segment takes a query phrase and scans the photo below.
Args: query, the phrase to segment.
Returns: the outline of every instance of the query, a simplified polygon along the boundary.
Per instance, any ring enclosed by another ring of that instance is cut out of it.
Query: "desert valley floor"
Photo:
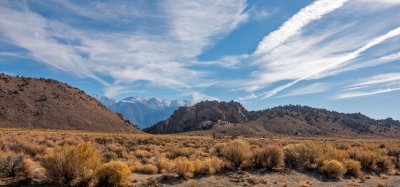
[[[77,186],[81,182],[87,180],[88,185],[93,185],[98,172],[94,171],[80,171],[85,169],[84,165],[92,165],[87,160],[95,160],[99,156],[99,164],[115,160],[121,162],[129,167],[129,176],[125,180],[127,186],[291,186],[297,187],[304,186],[400,186],[399,160],[400,140],[393,139],[373,138],[354,139],[348,138],[333,138],[273,136],[264,138],[254,137],[228,137],[216,139],[208,135],[177,134],[173,135],[152,135],[141,133],[132,134],[114,133],[101,133],[77,131],[8,129],[0,129],[0,163],[13,162],[15,171],[13,176],[2,173],[0,185],[58,186],[63,185]],[[74,172],[70,182],[63,176],[59,176],[60,172],[68,172],[54,166],[64,167],[62,162],[67,162]],[[83,155],[81,159],[86,155],[89,159],[80,160],[79,156],[73,159],[66,158],[69,152]],[[257,156],[266,158],[265,162],[257,161]],[[265,154],[264,149],[269,150]]]

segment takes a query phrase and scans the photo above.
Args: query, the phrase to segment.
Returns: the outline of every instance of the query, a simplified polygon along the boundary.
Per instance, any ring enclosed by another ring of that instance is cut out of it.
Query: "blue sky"
[[[214,99],[239,101],[252,111],[287,104],[300,104],[346,112],[360,112],[375,118],[392,117],[399,120],[400,92],[400,0],[286,0],[276,1],[254,0],[213,0],[195,1],[179,0],[147,1],[143,0],[133,1],[46,1],[1,0],[0,5],[0,72],[16,75],[57,79],[90,93],[119,99],[129,96],[141,96],[171,99],[187,99],[197,101]]]

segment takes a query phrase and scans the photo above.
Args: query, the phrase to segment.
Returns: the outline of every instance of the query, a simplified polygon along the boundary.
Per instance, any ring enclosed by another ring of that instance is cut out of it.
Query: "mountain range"
[[[305,106],[293,105],[282,106],[264,110],[256,111],[247,111],[240,103],[234,102],[204,101],[190,107],[181,107],[172,114],[171,117],[143,130],[148,133],[159,134],[182,133],[187,132],[210,133],[222,133],[232,135],[260,135],[260,136],[273,134],[288,135],[311,136],[373,136],[400,137],[400,122],[389,118],[382,120],[375,120],[359,113],[348,114]]]
[[[128,97],[118,101],[109,98],[104,96],[98,96],[94,95],[94,97],[106,106],[111,110],[122,115],[125,119],[137,124],[140,129],[148,127],[168,118],[174,111],[180,107],[191,105],[187,100],[169,100],[165,99],[161,100],[157,98],[135,97]]]
[[[64,83],[49,79],[43,79],[19,77],[15,77],[4,74],[0,74],[0,127],[5,128],[24,128],[47,129],[79,130],[90,131],[121,132],[139,132],[135,125],[130,123],[117,114],[109,110],[103,105],[95,99],[87,95],[81,90],[72,87]]]
[[[202,101],[190,107],[188,101],[176,100],[171,101],[152,98],[148,99],[143,97],[130,97],[117,101],[104,97],[91,97],[81,90],[51,79],[15,77],[0,73],[0,128],[27,128],[116,132],[140,132],[133,122],[140,122],[144,132],[156,134],[189,133],[211,134],[218,133],[229,135],[237,135],[262,136],[274,134],[279,135],[302,136],[334,136],[357,137],[363,136],[382,137],[400,137],[400,121],[389,118],[380,120],[373,119],[359,113],[348,114],[305,106],[295,105],[286,105],[258,111],[248,111],[240,103],[232,101],[228,102],[220,101]],[[123,113],[128,120],[124,120],[123,116],[111,111],[107,108]]]

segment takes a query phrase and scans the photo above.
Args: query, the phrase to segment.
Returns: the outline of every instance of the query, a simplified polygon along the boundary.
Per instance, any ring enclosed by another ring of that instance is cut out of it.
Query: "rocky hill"
[[[207,130],[213,127],[215,123],[219,121],[223,121],[233,123],[240,123],[248,121],[247,112],[245,108],[239,103],[231,101],[232,102],[205,101],[203,101],[193,106],[189,107],[181,107],[173,113],[169,119],[162,121],[151,127],[144,129],[145,132],[160,134],[171,133],[175,133],[191,131],[202,130]]]
[[[87,95],[79,89],[73,88],[68,85],[54,80],[46,79],[12,77],[4,74],[0,74],[0,127],[5,128],[31,128],[54,129],[77,130],[100,131],[112,132],[116,131],[121,132],[139,132],[135,126],[126,121],[119,115],[109,110],[103,105],[95,99]]]
[[[138,125],[138,127],[142,129],[150,126],[160,121],[168,118],[174,111],[180,107],[185,106],[189,106],[189,102],[185,100],[167,100],[165,99],[161,100],[157,98],[150,98],[150,99],[143,97],[128,97],[118,101],[113,100],[103,96],[93,96],[101,102],[111,110],[115,112],[120,113],[126,119]]]
[[[210,133],[218,132],[233,135],[262,135],[277,134],[288,135],[311,136],[381,136],[400,137],[400,122],[389,118],[384,120],[375,120],[359,113],[347,114],[304,106],[292,105],[277,107],[260,111],[247,111],[238,103],[232,102],[228,103],[212,101],[210,102],[203,102],[192,107],[184,107],[177,110],[170,118],[144,130],[145,132],[154,133],[172,133],[204,130],[201,132]],[[221,114],[226,115],[214,115],[214,113]],[[231,107],[220,107],[229,105]]]

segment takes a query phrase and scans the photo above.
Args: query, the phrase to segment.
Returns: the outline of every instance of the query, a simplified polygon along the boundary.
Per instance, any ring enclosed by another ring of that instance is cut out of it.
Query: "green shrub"
[[[110,161],[110,162],[103,165],[97,170],[96,175],[97,182],[97,186],[111,186],[115,187],[124,186],[128,186],[130,182],[131,176],[131,171],[127,164],[124,163],[119,161]]]

